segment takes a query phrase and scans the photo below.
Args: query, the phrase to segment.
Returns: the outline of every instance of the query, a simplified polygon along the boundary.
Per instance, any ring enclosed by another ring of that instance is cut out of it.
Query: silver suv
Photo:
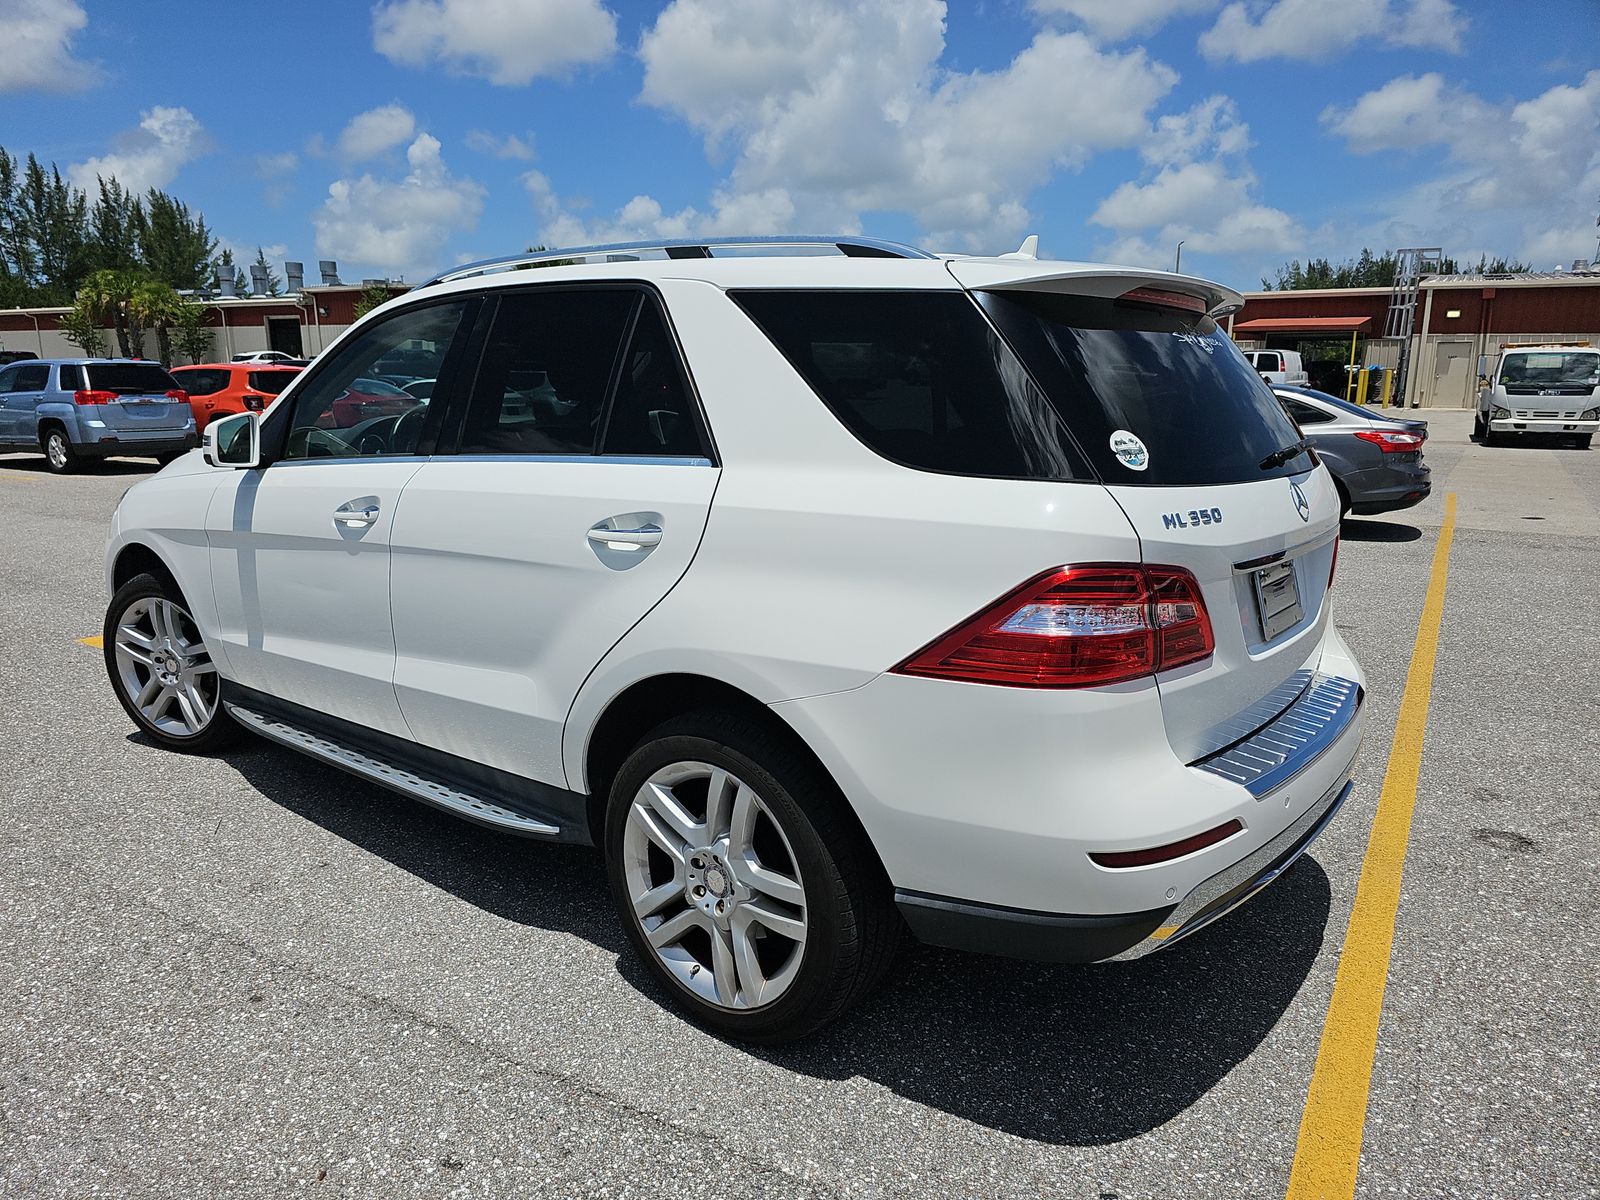
[[[144,360],[79,358],[19,361],[0,369],[0,451],[35,450],[44,453],[49,470],[58,474],[72,471],[82,460],[117,455],[153,457],[163,464],[199,444],[188,395],[160,364]]]

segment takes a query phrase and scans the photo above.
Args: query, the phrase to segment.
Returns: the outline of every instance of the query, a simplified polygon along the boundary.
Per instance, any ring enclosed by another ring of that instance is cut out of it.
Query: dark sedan
[[[1431,489],[1430,470],[1423,461],[1423,447],[1427,434],[1427,422],[1400,418],[1390,418],[1312,388],[1274,386],[1275,395],[1333,474],[1345,514],[1369,515],[1412,507],[1428,496]]]

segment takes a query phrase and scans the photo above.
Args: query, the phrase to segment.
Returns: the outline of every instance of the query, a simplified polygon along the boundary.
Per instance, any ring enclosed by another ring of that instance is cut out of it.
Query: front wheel
[[[218,750],[236,738],[241,730],[221,708],[221,680],[198,628],[176,588],[153,574],[142,574],[121,585],[109,604],[103,631],[104,659],[112,687],[125,710],[142,732],[167,748],[194,753]]]
[[[900,937],[887,879],[844,807],[845,801],[820,767],[775,730],[737,713],[704,713],[672,720],[646,735],[617,773],[609,798],[604,844],[612,893],[631,942],[648,969],[690,1017],[722,1034],[750,1042],[775,1043],[801,1038],[841,1015],[874,987],[887,968]]]
[[[1593,434],[1585,434],[1576,436],[1574,440],[1576,448],[1581,449],[1586,449],[1590,448],[1592,441]]]

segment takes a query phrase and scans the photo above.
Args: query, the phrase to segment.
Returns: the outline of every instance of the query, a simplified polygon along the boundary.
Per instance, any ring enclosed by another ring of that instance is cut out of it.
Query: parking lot
[[[108,688],[97,648],[104,603],[102,550],[115,501],[154,464],[120,459],[78,476],[50,477],[38,457],[0,456],[0,656],[5,669],[0,741],[0,1193],[21,1196],[331,1195],[1229,1197],[1281,1196],[1353,1150],[1348,1123],[1301,1124],[1316,1064],[1362,1061],[1360,1030],[1326,1018],[1404,692],[1426,723],[1395,745],[1397,760],[1421,752],[1416,786],[1391,777],[1390,801],[1414,809],[1362,1134],[1359,1196],[1600,1196],[1600,842],[1600,451],[1469,442],[1470,412],[1428,412],[1434,495],[1415,510],[1345,523],[1334,616],[1369,675],[1370,726],[1351,804],[1290,875],[1237,914],[1166,952],[1125,964],[1063,968],[917,949],[864,1009],[800,1047],[757,1052],[708,1037],[667,1009],[626,953],[594,852],[527,843],[470,826],[262,742],[214,760],[167,754],[136,735]],[[1451,494],[1456,498],[1431,690],[1411,662]]]

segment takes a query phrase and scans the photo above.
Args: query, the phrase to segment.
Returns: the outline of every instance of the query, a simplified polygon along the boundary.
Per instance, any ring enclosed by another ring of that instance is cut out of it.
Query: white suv
[[[842,1013],[879,979],[904,935],[968,950],[1060,961],[1130,958],[1178,941],[1247,899],[1295,861],[1343,803],[1363,728],[1362,677],[1329,617],[1341,505],[1332,480],[1212,316],[1240,304],[1237,293],[1187,276],[1022,258],[948,258],[867,240],[600,248],[466,266],[373,311],[261,413],[212,422],[203,448],[130,490],[117,509],[108,556],[107,668],[122,704],[147,735],[174,749],[210,750],[242,728],[510,834],[600,846],[621,918],[637,951],[687,1013],[729,1035],[761,1042],[798,1037]],[[426,402],[372,391],[373,363],[400,359],[435,384]]]

